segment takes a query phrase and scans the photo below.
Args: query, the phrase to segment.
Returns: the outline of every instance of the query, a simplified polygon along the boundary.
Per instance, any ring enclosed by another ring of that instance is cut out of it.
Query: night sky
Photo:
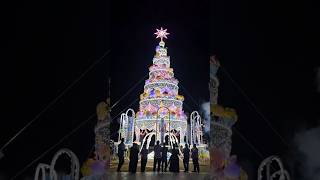
[[[285,145],[246,100],[222,69],[217,74],[220,80],[219,95],[219,104],[236,109],[240,118],[234,127],[265,157],[276,153],[282,158],[287,166],[295,167],[294,155],[296,151],[293,139],[296,132],[318,126],[320,99],[316,81],[316,71],[320,64],[317,50],[313,43],[317,43],[315,34],[320,31],[316,27],[318,9],[311,3],[306,1],[302,4],[266,1],[216,1],[188,2],[184,1],[158,2],[144,1],[120,4],[103,1],[92,1],[84,3],[77,1],[24,1],[16,5],[12,19],[13,34],[7,44],[9,57],[3,66],[5,97],[9,98],[0,128],[0,146],[4,144],[27,123],[32,119],[100,57],[110,49],[109,54],[95,66],[4,150],[5,157],[0,160],[0,176],[12,176],[71,131],[80,123],[86,120],[94,113],[97,103],[106,99],[108,94],[108,77],[111,77],[111,103],[114,103],[142,78],[147,74],[158,43],[154,34],[156,28],[164,27],[168,29],[169,35],[166,44],[175,76],[180,82],[180,93],[186,97],[184,110],[188,112],[199,110],[202,103],[209,101],[208,83],[209,79],[209,55],[216,55],[223,67],[266,117],[285,140]],[[63,146],[69,148],[77,154],[81,163],[89,156],[94,143],[94,135],[93,128],[96,122],[95,116],[93,119],[23,173],[18,179],[32,176],[39,162],[49,163],[54,153]],[[233,139],[233,152],[249,173],[256,174],[256,168],[262,159],[235,133]],[[136,99],[143,91],[144,80],[111,111],[114,117]],[[299,177],[298,168],[291,168],[292,173]],[[138,111],[138,101],[131,106]],[[113,124],[116,128],[116,119]]]

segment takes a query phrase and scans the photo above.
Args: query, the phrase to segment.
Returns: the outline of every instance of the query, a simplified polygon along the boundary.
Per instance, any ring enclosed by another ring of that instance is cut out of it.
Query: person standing
[[[187,143],[186,145],[185,143],[185,148],[183,150],[183,158],[184,156],[183,161],[185,171],[183,172],[188,172],[189,170],[189,162],[190,154],[190,150]]]
[[[147,158],[148,154],[148,149],[146,149],[146,144],[145,144],[142,149],[140,153],[141,157],[141,172],[145,172],[145,168],[147,163],[148,156]]]
[[[134,145],[130,148],[129,167],[129,172],[134,173],[136,173],[137,166],[138,160],[139,149],[137,144],[135,143],[132,144]]]
[[[159,139],[156,143],[156,145],[154,147],[154,158],[153,171],[156,171],[156,167],[157,165],[157,169],[158,173],[160,171],[161,159],[162,155],[161,157],[161,146],[159,145],[160,143]]]
[[[162,172],[167,172],[168,161],[167,160],[167,155],[168,149],[165,145],[164,143],[161,151],[162,153],[161,168]]]
[[[177,145],[174,145],[172,151],[172,153],[169,160],[170,168],[169,166],[169,171],[172,172],[179,172],[179,159],[178,155],[179,153],[178,148],[180,148],[175,146]]]
[[[199,158],[198,147],[197,149],[196,144],[193,144],[193,148],[191,150],[191,154],[192,152],[191,157],[193,162],[194,170],[193,172],[198,172],[199,174],[200,169],[199,171],[199,167],[198,156]]]
[[[117,170],[117,172],[120,172],[121,170],[121,168],[124,163],[124,155],[126,150],[124,142],[124,137],[123,139],[122,137],[121,142],[118,146],[118,154],[119,162]]]

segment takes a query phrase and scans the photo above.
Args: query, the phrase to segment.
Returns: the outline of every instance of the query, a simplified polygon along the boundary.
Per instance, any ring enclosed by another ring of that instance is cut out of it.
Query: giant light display
[[[159,141],[171,147],[175,144],[180,145],[191,142],[199,145],[203,145],[202,134],[203,136],[201,118],[198,113],[192,113],[194,114],[191,118],[192,125],[191,132],[188,131],[187,117],[183,109],[183,105],[184,97],[178,93],[179,88],[178,84],[179,82],[174,76],[173,70],[170,66],[170,58],[167,54],[167,49],[164,40],[169,34],[166,29],[160,28],[162,29],[157,29],[156,38],[160,38],[159,44],[155,49],[155,54],[153,59],[153,63],[149,68],[149,77],[145,82],[143,93],[140,95],[139,110],[137,113],[131,113],[127,112],[122,114],[120,122],[119,139],[124,138],[127,145],[131,145],[134,141],[142,146],[146,145],[148,149],[152,142]]]

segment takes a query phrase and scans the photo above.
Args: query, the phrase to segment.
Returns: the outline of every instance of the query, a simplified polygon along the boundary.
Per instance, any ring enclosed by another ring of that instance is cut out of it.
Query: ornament
[[[168,35],[170,34],[166,32],[167,30],[168,29],[164,29],[161,27],[159,31],[159,29],[155,29],[157,30],[157,32],[153,34],[157,35],[156,39],[157,38],[160,38],[162,42],[164,37],[165,38],[167,39],[167,35]]]
[[[155,91],[156,97],[161,97],[160,89],[159,91],[158,89]]]

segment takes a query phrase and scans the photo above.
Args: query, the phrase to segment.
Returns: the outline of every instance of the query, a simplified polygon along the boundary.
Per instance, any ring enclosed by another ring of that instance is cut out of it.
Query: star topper
[[[153,34],[157,35],[156,39],[157,38],[160,38],[162,42],[164,37],[165,38],[167,39],[167,35],[171,34],[169,33],[167,33],[167,29],[163,29],[162,26],[159,31],[159,29],[155,29],[157,30],[157,32]]]

